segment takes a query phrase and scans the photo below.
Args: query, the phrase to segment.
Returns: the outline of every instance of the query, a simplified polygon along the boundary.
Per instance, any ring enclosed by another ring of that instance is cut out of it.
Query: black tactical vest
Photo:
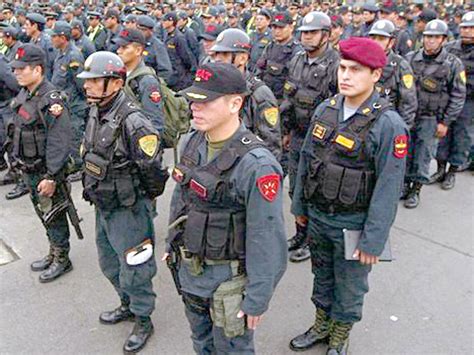
[[[434,118],[442,116],[449,102],[448,83],[449,79],[452,75],[451,66],[450,66],[453,59],[452,55],[448,54],[447,58],[442,64],[435,61],[430,62],[422,61],[416,61],[412,60],[411,63],[416,81],[419,102],[418,107],[417,117]]]
[[[331,72],[338,63],[339,57],[336,51],[329,46],[323,57],[318,63],[310,64],[307,62],[305,52],[298,53],[296,61],[288,79],[285,84],[284,89],[285,94],[291,101],[294,107],[296,122],[292,125],[299,132],[305,133],[308,129],[312,115],[317,106],[335,93],[331,91],[330,84],[336,84],[330,82],[333,78]]]
[[[456,41],[455,43],[447,48],[448,51],[453,54],[460,58],[465,68],[466,76],[467,82],[466,80],[467,98],[468,99],[474,100],[474,45],[467,47],[461,45],[460,41]]]
[[[399,68],[402,57],[393,54],[388,57],[389,63],[383,69],[382,75],[376,85],[376,88],[379,93],[380,97],[387,99],[391,103],[396,110],[400,102],[399,101],[398,89],[399,81],[398,75],[400,68]]]
[[[245,258],[246,220],[246,207],[231,192],[233,185],[230,179],[233,170],[241,160],[249,151],[264,146],[263,142],[249,131],[245,130],[244,132],[238,132],[226,145],[214,159],[204,165],[199,165],[199,158],[198,147],[206,142],[204,133],[197,132],[192,135],[185,148],[180,162],[173,171],[173,178],[182,188],[188,217],[184,234],[184,245],[192,253],[204,258],[214,260],[232,260]]]
[[[13,139],[13,155],[16,162],[23,171],[30,174],[35,173],[41,174],[46,172],[46,154],[47,132],[47,125],[43,112],[49,105],[48,95],[55,95],[60,96],[60,93],[53,89],[51,83],[43,83],[37,95],[31,97],[27,90],[23,89],[11,103],[12,110],[15,114],[15,129]]]
[[[120,207],[129,207],[134,205],[138,195],[142,192],[136,166],[129,160],[127,147],[128,139],[123,128],[125,118],[140,109],[136,108],[123,93],[116,99],[120,101],[100,120],[98,116],[97,107],[91,108],[89,120],[85,133],[84,146],[82,150],[85,172],[83,179],[84,191],[84,198],[93,203],[101,209],[110,210]]]
[[[303,183],[304,187],[304,196],[309,201],[319,210],[326,213],[348,213],[363,212],[368,210],[376,179],[373,161],[365,154],[365,147],[368,133],[377,120],[389,107],[389,103],[384,99],[380,99],[363,114],[355,114],[345,126],[338,123],[339,110],[337,106],[337,95],[324,110],[312,126],[311,144],[305,145],[304,150],[307,157],[307,174]]]

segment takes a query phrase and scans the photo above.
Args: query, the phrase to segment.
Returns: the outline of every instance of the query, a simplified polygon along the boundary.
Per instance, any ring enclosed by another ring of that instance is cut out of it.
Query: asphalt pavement
[[[474,178],[468,171],[457,175],[457,185],[452,191],[443,191],[437,186],[423,187],[420,206],[414,210],[407,210],[400,204],[396,221],[391,232],[392,251],[396,260],[376,265],[369,277],[370,290],[365,299],[363,320],[354,326],[350,340],[350,354],[358,355],[387,354],[474,354],[473,294]],[[94,209],[82,199],[81,183],[73,183],[73,196],[83,221],[84,240],[79,241],[71,228],[71,256],[75,270],[48,285],[39,283],[38,274],[31,271],[28,264],[46,254],[48,246],[43,227],[34,212],[28,196],[12,201],[5,200],[4,195],[12,186],[0,186],[0,264],[13,254],[12,261],[0,266],[0,354],[121,354],[123,343],[134,325],[129,322],[108,326],[98,323],[99,312],[112,309],[119,305],[118,297],[99,269],[94,238]],[[256,333],[256,349],[259,354],[292,354],[287,345],[291,338],[307,330],[314,319],[314,307],[310,300],[312,285],[310,261],[299,264],[289,263],[287,271],[277,289],[269,309]],[[183,306],[165,264],[158,261],[159,271],[154,280],[154,289],[157,294],[156,309],[152,316],[156,331],[142,354],[193,354],[189,328],[183,312]],[[157,261],[163,253],[169,203],[173,186],[170,182],[165,192],[158,200],[159,215],[155,220],[157,239]],[[288,236],[293,235],[294,229],[289,209],[290,202],[286,197],[285,212]],[[319,346],[304,353],[325,355],[325,346]]]

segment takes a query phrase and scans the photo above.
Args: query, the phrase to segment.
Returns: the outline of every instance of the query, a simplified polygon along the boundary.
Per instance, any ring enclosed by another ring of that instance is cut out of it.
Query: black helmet
[[[127,70],[121,58],[116,54],[111,52],[105,51],[100,51],[92,54],[87,58],[84,64],[84,69],[77,77],[81,79],[103,78],[107,78],[111,77],[125,79]]]
[[[391,21],[383,19],[384,20],[379,20],[373,24],[368,36],[373,35],[377,35],[387,37],[393,37],[395,32],[395,27],[393,23]]]
[[[474,11],[470,11],[463,15],[461,22],[459,26],[462,27],[474,27]]]
[[[438,19],[436,19],[427,23],[425,28],[423,32],[423,35],[442,35],[447,36],[449,31],[447,24],[443,21]]]
[[[249,52],[251,47],[250,40],[249,36],[243,31],[239,29],[226,29],[220,33],[217,37],[215,44],[210,50],[213,52]]]
[[[318,11],[314,11],[309,13],[304,17],[302,21],[302,26],[298,27],[298,31],[310,31],[321,30],[330,31],[331,27],[331,20],[327,14]]]

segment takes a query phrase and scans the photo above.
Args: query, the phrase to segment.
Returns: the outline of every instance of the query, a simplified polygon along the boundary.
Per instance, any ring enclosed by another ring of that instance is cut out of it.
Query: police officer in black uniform
[[[199,354],[254,353],[253,334],[267,309],[274,290],[286,268],[286,250],[282,198],[282,170],[276,159],[260,140],[239,121],[239,113],[248,87],[239,69],[227,63],[210,63],[198,68],[193,86],[179,92],[192,102],[193,124],[196,129],[183,142],[180,161],[173,171],[173,177],[177,183],[171,202],[170,221],[175,222],[178,218],[188,216],[183,230],[173,230],[168,239],[172,245],[178,244],[182,258],[178,276],[187,318],[191,327],[194,351]]]
[[[86,31],[88,37],[94,45],[97,51],[105,50],[106,46],[107,36],[107,32],[102,23],[100,22],[102,17],[102,13],[95,11],[88,11],[89,26]]]
[[[410,65],[404,58],[393,51],[393,47],[395,43],[396,28],[392,22],[388,20],[379,20],[373,24],[372,28],[369,32],[369,37],[380,44],[386,53],[388,62],[376,87],[381,97],[386,98],[405,121],[410,128],[413,124],[418,104],[417,99],[415,82],[412,69]]]
[[[192,77],[196,70],[197,63],[195,58],[192,53],[184,36],[177,27],[178,16],[175,11],[165,14],[161,20],[163,28],[166,30],[167,34],[165,41],[164,41],[169,55],[173,70],[173,73],[167,82],[168,86],[173,90],[177,91],[189,86],[192,82]]]
[[[294,188],[301,148],[310,123],[310,119],[317,106],[323,101],[337,92],[337,69],[339,61],[339,56],[336,50],[330,45],[329,40],[331,25],[331,20],[327,15],[321,12],[309,12],[304,18],[298,30],[301,34],[301,43],[305,50],[297,53],[289,64],[289,74],[284,87],[285,99],[281,106],[282,110],[284,138],[283,143],[289,150],[288,170],[290,182],[289,195],[293,196]],[[294,252],[290,255],[290,260],[296,262],[307,260],[310,256],[306,227],[296,223],[296,235],[288,241],[289,250]]]
[[[423,48],[408,54],[407,58],[414,71],[418,96],[418,109],[415,120],[415,124],[411,131],[411,140],[407,171],[408,196],[403,205],[407,208],[416,208],[419,203],[422,185],[430,182],[429,167],[437,142],[437,138],[443,138],[447,134],[449,125],[454,121],[461,112],[464,105],[466,94],[466,75],[461,60],[442,47],[448,37],[448,26],[442,20],[432,20],[426,24],[423,34]]]
[[[268,146],[268,148],[278,160],[281,154],[281,137],[279,113],[279,107],[276,98],[265,83],[246,70],[249,59],[250,41],[249,36],[239,29],[226,29],[216,38],[216,43],[210,50],[214,53],[214,60],[217,61],[232,64],[238,68],[246,77],[249,93],[245,100],[240,114],[245,126],[253,133],[261,138]]]
[[[45,53],[39,46],[31,44],[24,44],[18,49],[14,60],[11,64],[18,82],[23,88],[13,101],[11,106],[14,112],[13,159],[14,166],[23,172],[23,177],[30,190],[30,195],[33,205],[45,228],[49,240],[50,248],[49,253],[43,258],[31,264],[31,270],[36,271],[43,271],[38,278],[41,283],[49,282],[72,270],[72,264],[69,258],[69,230],[64,203],[66,198],[65,185],[65,167],[71,152],[72,133],[69,113],[61,94],[45,77],[46,59]]]
[[[349,333],[353,325],[361,319],[364,294],[368,292],[368,275],[373,264],[377,263],[389,235],[390,228],[395,218],[400,191],[404,175],[408,138],[408,128],[402,119],[378,93],[374,88],[386,63],[386,55],[380,46],[370,39],[354,37],[340,42],[341,59],[338,71],[339,94],[319,105],[314,114],[302,148],[292,205],[292,212],[300,223],[308,225],[308,232],[311,237],[311,254],[314,277],[312,300],[316,307],[315,322],[307,331],[291,340],[290,348],[295,351],[305,350],[320,342],[329,342],[328,355],[347,355]],[[350,250],[348,259],[344,234],[360,236],[355,251]]]
[[[100,313],[100,322],[104,324],[113,324],[135,318],[135,325],[132,332],[124,344],[124,352],[136,352],[143,348],[153,331],[153,325],[150,316],[154,309],[155,297],[152,286],[152,279],[156,272],[156,265],[154,255],[154,230],[152,216],[151,200],[162,193],[168,175],[161,165],[162,153],[159,134],[150,121],[130,100],[122,91],[127,71],[122,60],[116,54],[109,52],[96,52],[86,60],[84,71],[77,76],[85,80],[84,86],[91,108],[82,148],[85,174],[83,178],[84,198],[96,206],[96,240],[101,270],[112,284],[120,297],[121,305],[116,310]]]
[[[262,54],[264,49],[270,42],[272,38],[271,31],[269,25],[272,19],[271,13],[266,9],[261,9],[256,16],[255,21],[255,30],[249,34],[252,47],[250,53],[249,71],[253,72],[255,69],[258,60]]]
[[[469,130],[472,130],[474,114],[474,11],[470,11],[463,16],[460,26],[460,39],[449,43],[445,47],[448,52],[455,55],[462,60],[465,69],[465,76],[467,92],[466,100],[463,109],[458,117],[449,127],[447,135],[440,141],[437,152],[436,158],[438,166],[438,170],[430,179],[430,183],[441,182],[441,187],[446,190],[452,189],[455,184],[455,172],[466,168],[469,163],[469,156],[472,144],[472,139]],[[449,162],[449,169],[447,166]]]

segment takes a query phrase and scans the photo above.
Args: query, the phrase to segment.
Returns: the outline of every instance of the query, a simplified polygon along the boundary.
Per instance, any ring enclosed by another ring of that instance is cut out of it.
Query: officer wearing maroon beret
[[[338,84],[339,94],[325,101],[316,109],[301,152],[292,205],[292,212],[300,224],[308,226],[314,284],[311,298],[316,308],[315,322],[307,331],[291,340],[290,349],[297,351],[305,350],[322,341],[329,342],[328,355],[346,354],[349,334],[353,324],[361,320],[364,294],[368,292],[368,276],[373,264],[377,263],[389,236],[390,228],[396,216],[397,204],[403,180],[408,143],[408,128],[397,112],[391,109],[388,102],[380,97],[374,88],[387,61],[383,48],[370,39],[354,37],[340,42],[341,59],[338,70]],[[350,236],[358,236],[359,240],[352,251],[343,241]]]

